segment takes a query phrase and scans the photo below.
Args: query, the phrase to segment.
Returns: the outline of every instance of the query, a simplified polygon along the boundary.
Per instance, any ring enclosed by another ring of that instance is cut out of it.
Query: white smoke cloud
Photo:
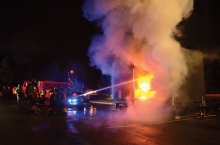
[[[119,77],[127,73],[131,64],[139,69],[154,75],[152,82],[153,87],[158,90],[157,96],[161,95],[166,98],[177,95],[176,93],[188,72],[184,56],[181,49],[181,45],[173,38],[174,33],[179,33],[176,27],[177,24],[184,19],[186,19],[190,16],[193,9],[193,0],[114,0],[86,0],[83,7],[84,16],[90,21],[101,23],[101,27],[104,33],[93,37],[89,48],[88,55],[90,57],[91,65],[95,65],[105,74],[113,75],[111,70],[112,63],[115,63],[114,76]]]

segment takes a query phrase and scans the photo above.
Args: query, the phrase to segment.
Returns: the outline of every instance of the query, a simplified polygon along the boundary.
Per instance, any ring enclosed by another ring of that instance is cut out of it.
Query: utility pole
[[[112,85],[111,90],[111,94],[112,94],[111,98],[114,99],[114,95],[115,91],[114,89],[115,81],[114,75],[115,63],[112,63],[112,69],[111,82],[111,87]]]
[[[135,80],[134,82],[135,78],[135,67],[133,65],[132,70],[132,75],[133,79],[132,84],[132,96],[133,98],[132,99],[136,98],[135,97]]]

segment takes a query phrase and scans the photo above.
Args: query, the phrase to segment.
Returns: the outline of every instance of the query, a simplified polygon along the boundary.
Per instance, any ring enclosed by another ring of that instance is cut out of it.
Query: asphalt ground
[[[24,106],[17,105],[15,98],[8,99],[4,100],[1,97],[0,102],[0,145],[7,145],[18,144],[26,145],[53,144],[70,144],[67,143],[69,139],[67,131],[66,122],[66,118],[61,116],[49,116],[47,110],[42,112],[38,112],[34,115],[30,114],[29,116],[26,112],[25,104],[26,106],[27,101],[25,101]],[[190,110],[186,110],[179,115],[174,113],[173,119],[181,119],[191,117],[200,117],[200,114],[196,114],[200,110],[192,110],[188,109]],[[113,105],[112,101],[108,99],[107,100],[95,100],[91,101],[92,104]],[[218,116],[219,112],[217,109],[215,112],[207,112],[206,117],[212,116],[217,114]],[[49,105],[46,101],[45,109]]]
[[[66,121],[65,117],[59,116],[49,116],[47,111],[41,112],[40,111],[35,114],[27,114],[25,105],[27,102],[26,100],[23,106],[19,105],[17,105],[16,99],[12,98],[14,99],[5,99],[7,100],[0,99],[0,144],[3,145],[14,145],[12,144],[21,145],[19,144],[26,145],[34,145],[45,144],[49,145],[56,144],[67,144],[65,139],[66,131]],[[46,105],[45,108],[47,107]]]

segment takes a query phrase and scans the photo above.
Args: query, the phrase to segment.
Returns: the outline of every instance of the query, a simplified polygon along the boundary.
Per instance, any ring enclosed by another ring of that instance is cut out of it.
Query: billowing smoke
[[[85,0],[83,7],[84,17],[90,21],[96,22],[98,26],[102,28],[102,33],[93,37],[89,48],[88,55],[90,58],[91,65],[95,66],[101,70],[105,74],[114,75],[116,78],[126,74],[130,71],[130,66],[132,65],[139,70],[153,75],[152,85],[153,89],[157,90],[154,101],[154,105],[137,105],[136,110],[137,109],[139,113],[145,113],[147,108],[150,111],[148,106],[151,106],[152,112],[147,114],[153,114],[160,104],[163,100],[173,96],[178,96],[177,92],[187,74],[187,68],[182,51],[181,46],[174,38],[174,34],[181,35],[180,32],[176,27],[178,23],[184,19],[186,19],[190,16],[193,9],[193,0],[115,0]],[[112,74],[112,64],[114,64],[114,74]]]

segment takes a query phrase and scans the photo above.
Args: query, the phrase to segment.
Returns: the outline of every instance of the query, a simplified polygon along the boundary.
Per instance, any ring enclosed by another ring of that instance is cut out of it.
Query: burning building
[[[192,50],[184,49],[183,50],[184,55],[186,58],[186,62],[188,70],[188,73],[183,81],[182,85],[179,88],[176,96],[172,95],[168,97],[167,98],[168,103],[174,107],[200,106],[202,99],[205,95],[205,88],[204,73],[203,56],[202,52]],[[156,90],[152,90],[151,82],[154,77],[151,73],[151,75],[147,74],[148,73],[140,75],[140,71],[139,73],[137,69],[133,68],[129,71],[133,73],[130,74],[130,79],[135,81],[128,81],[126,80],[122,81],[121,79],[115,80],[113,86],[116,84],[117,85],[114,89],[114,98],[125,98],[127,97],[137,99],[144,101],[146,101],[150,99],[155,96]],[[137,70],[137,76],[136,74],[135,76],[136,72]]]
[[[175,39],[175,36],[181,36],[182,34],[181,30],[176,27],[182,20],[186,20],[192,13],[194,1],[192,0],[168,0],[164,1],[146,0],[86,0],[83,6],[84,17],[90,21],[95,22],[99,28],[103,31],[93,37],[89,48],[88,55],[90,58],[91,65],[96,67],[101,70],[103,74],[109,74],[113,79],[113,84],[121,83],[129,77],[126,76],[133,76],[132,80],[136,83],[129,83],[131,87],[126,91],[127,97],[131,96],[143,101],[135,101],[132,108],[128,109],[134,118],[140,116],[144,116],[148,118],[154,112],[164,112],[159,110],[164,110],[164,104],[171,102],[172,106],[175,102],[179,102],[177,98],[187,104],[190,102],[196,102],[203,95],[198,91],[203,90],[204,79],[201,78],[203,83],[198,85],[194,85],[196,77],[200,80],[199,75],[195,72],[202,70],[202,54],[198,52],[188,50],[182,47],[179,42]],[[197,89],[189,89],[191,85],[194,86],[201,87]],[[117,91],[117,88],[113,87],[113,92]],[[131,74],[131,65],[134,71]],[[123,90],[121,95],[122,97],[125,90]]]

